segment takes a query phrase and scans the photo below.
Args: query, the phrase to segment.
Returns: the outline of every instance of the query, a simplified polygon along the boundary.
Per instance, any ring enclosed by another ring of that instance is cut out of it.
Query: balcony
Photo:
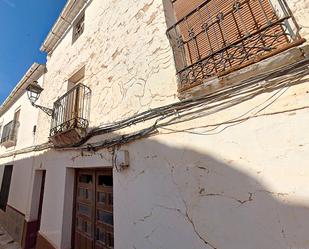
[[[174,52],[174,56],[179,83],[178,87],[179,93],[195,86],[203,83],[212,77],[219,77],[244,67],[304,42],[299,35],[299,28],[285,0],[244,0],[238,1],[230,0],[224,1],[206,0],[199,0],[192,2],[185,0],[171,0],[175,13],[176,23],[167,30],[167,34]]]
[[[16,145],[17,139],[18,130],[19,126],[19,122],[14,120],[4,126],[3,129],[2,133],[1,140],[0,144],[6,148],[11,147]]]
[[[49,139],[54,145],[58,146],[73,145],[79,143],[83,139],[87,132],[87,129],[89,125],[90,101],[91,95],[91,90],[86,86],[82,84],[78,84],[70,90],[56,101],[54,103],[53,114]]]

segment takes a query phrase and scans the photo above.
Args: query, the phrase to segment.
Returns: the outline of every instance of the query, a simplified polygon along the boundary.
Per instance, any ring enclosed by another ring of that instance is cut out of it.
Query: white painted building
[[[0,136],[1,140],[0,145],[0,163],[1,195],[1,209],[0,211],[1,223],[13,237],[17,241],[22,242],[23,230],[23,225],[38,219],[30,217],[29,202],[31,195],[31,184],[33,180],[33,160],[30,153],[25,157],[21,154],[15,152],[29,151],[35,147],[36,143],[35,138],[38,116],[38,110],[33,108],[25,91],[26,87],[35,80],[42,85],[45,69],[45,65],[34,63],[29,69],[4,102],[0,108]]]
[[[309,4],[307,0],[190,1],[182,0],[69,1],[40,49],[48,53],[46,67],[39,104],[53,109],[52,118],[40,111],[38,117],[35,150],[17,156],[20,163],[31,160],[33,181],[22,185],[30,187],[27,209],[30,217],[36,217],[38,204],[38,190],[44,175],[42,214],[36,248],[79,249],[97,248],[136,249],[257,249],[308,248],[309,213],[308,154],[309,137],[306,131],[309,119],[308,104],[308,46],[304,38],[309,38],[307,25]]]

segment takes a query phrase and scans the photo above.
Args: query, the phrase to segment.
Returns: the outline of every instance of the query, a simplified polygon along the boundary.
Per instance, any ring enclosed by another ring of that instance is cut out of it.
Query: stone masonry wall
[[[307,232],[309,215],[308,154],[309,137],[306,131],[309,121],[308,78],[302,78],[293,86],[267,92],[240,104],[198,119],[159,130],[159,135],[123,146],[130,152],[130,167],[124,172],[114,171],[114,207],[115,249],[189,249],[303,249],[309,247]],[[67,91],[67,79],[85,65],[85,82],[92,90],[90,126],[111,122],[154,107],[177,101],[177,86],[172,52],[165,34],[166,27],[162,0],[105,0],[93,0],[85,13],[85,32],[72,46],[71,30],[48,59],[47,70],[41,104],[48,105]],[[101,150],[95,155],[84,156],[77,152],[57,152],[46,161],[44,155],[36,160],[36,167],[47,167],[46,200],[43,205],[42,230],[59,248],[70,248],[61,245],[62,221],[56,214],[64,214],[64,169],[82,157],[85,167],[90,167],[91,162],[100,165]],[[288,1],[302,29],[301,34],[309,39],[308,19],[307,15],[309,8],[308,1]],[[50,119],[41,113],[38,126],[38,142],[47,141]],[[304,50],[297,49],[290,52],[304,57]],[[59,194],[55,195],[55,178]],[[241,70],[232,76],[241,77]],[[48,172],[52,172],[53,179],[49,178]]]
[[[165,34],[166,28],[164,13],[162,4],[159,0],[102,1],[94,0],[86,10],[85,17],[85,32],[72,46],[71,30],[48,59],[47,65],[48,71],[45,78],[44,91],[41,98],[41,104],[50,106],[55,99],[65,93],[67,88],[67,81],[71,75],[85,65],[85,84],[92,88],[91,113],[91,126],[107,123],[117,120],[156,106],[160,106],[176,100],[176,79],[172,52]],[[48,117],[40,115],[40,126],[38,127],[39,141],[46,141],[50,122]]]
[[[56,99],[67,91],[67,82],[70,77],[85,65],[85,84],[92,89],[91,112],[90,118],[91,126],[112,122],[153,107],[160,106],[177,100],[176,82],[174,63],[171,49],[167,38],[165,34],[166,28],[163,5],[161,0],[154,0],[102,1],[94,0],[86,10],[85,15],[85,30],[83,35],[72,45],[72,30],[70,30],[48,59],[47,65],[48,71],[45,78],[44,86],[45,90],[42,94],[41,104],[51,106]],[[297,20],[302,28],[301,33],[304,37],[308,37],[308,18],[306,14],[309,8],[307,0],[299,1],[290,0],[288,2]],[[38,141],[43,142],[47,140],[50,123],[49,117],[41,113],[39,119],[40,125],[38,129]]]

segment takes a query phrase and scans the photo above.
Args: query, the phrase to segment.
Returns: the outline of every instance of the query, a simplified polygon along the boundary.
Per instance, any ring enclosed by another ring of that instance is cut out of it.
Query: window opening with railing
[[[1,144],[7,143],[11,143],[8,145],[12,145],[16,144],[18,131],[19,125],[19,121],[17,120],[13,120],[7,124],[3,127],[1,138]]]
[[[168,28],[167,35],[170,41],[174,54],[177,73],[179,80],[179,90],[182,91],[199,84],[203,83],[205,79],[215,76],[221,76],[228,73],[280,52],[293,46],[298,45],[305,41],[299,36],[299,28],[285,0],[242,0],[238,1],[232,0],[170,0],[173,7],[176,22]]]
[[[80,83],[78,83],[71,89],[54,103],[54,111],[51,125],[50,136],[52,137],[60,133],[67,131],[71,129],[80,128],[86,129],[89,125],[89,119],[91,90],[86,86]]]

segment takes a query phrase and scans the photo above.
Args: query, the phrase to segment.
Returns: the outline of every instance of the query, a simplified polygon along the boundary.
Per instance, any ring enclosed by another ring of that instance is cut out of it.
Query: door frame
[[[46,170],[44,169],[40,169],[38,170],[34,170],[34,175],[32,183],[32,191],[30,200],[29,213],[29,221],[25,221],[25,224],[23,234],[23,239],[22,244],[23,248],[33,248],[36,246],[40,228],[42,215],[43,206],[45,190]],[[39,186],[39,188],[36,187]]]
[[[78,182],[78,174],[80,171],[87,172],[91,172],[94,176],[94,194],[96,199],[96,188],[97,182],[96,184],[97,178],[97,172],[102,172],[107,171],[112,174],[111,175],[113,179],[113,167],[95,167],[93,168],[75,168],[74,176],[74,180],[73,201],[73,212],[72,219],[71,240],[71,244],[72,248],[75,248],[75,242],[76,226],[77,202],[77,194],[78,188],[77,190]],[[95,236],[95,221],[92,226],[93,230],[93,236]],[[97,217],[96,216],[96,206],[94,206],[94,212],[93,216]],[[95,248],[95,241],[94,239],[93,247]],[[113,210],[113,219],[114,217],[114,208]],[[113,192],[114,190],[114,184],[113,186]]]

